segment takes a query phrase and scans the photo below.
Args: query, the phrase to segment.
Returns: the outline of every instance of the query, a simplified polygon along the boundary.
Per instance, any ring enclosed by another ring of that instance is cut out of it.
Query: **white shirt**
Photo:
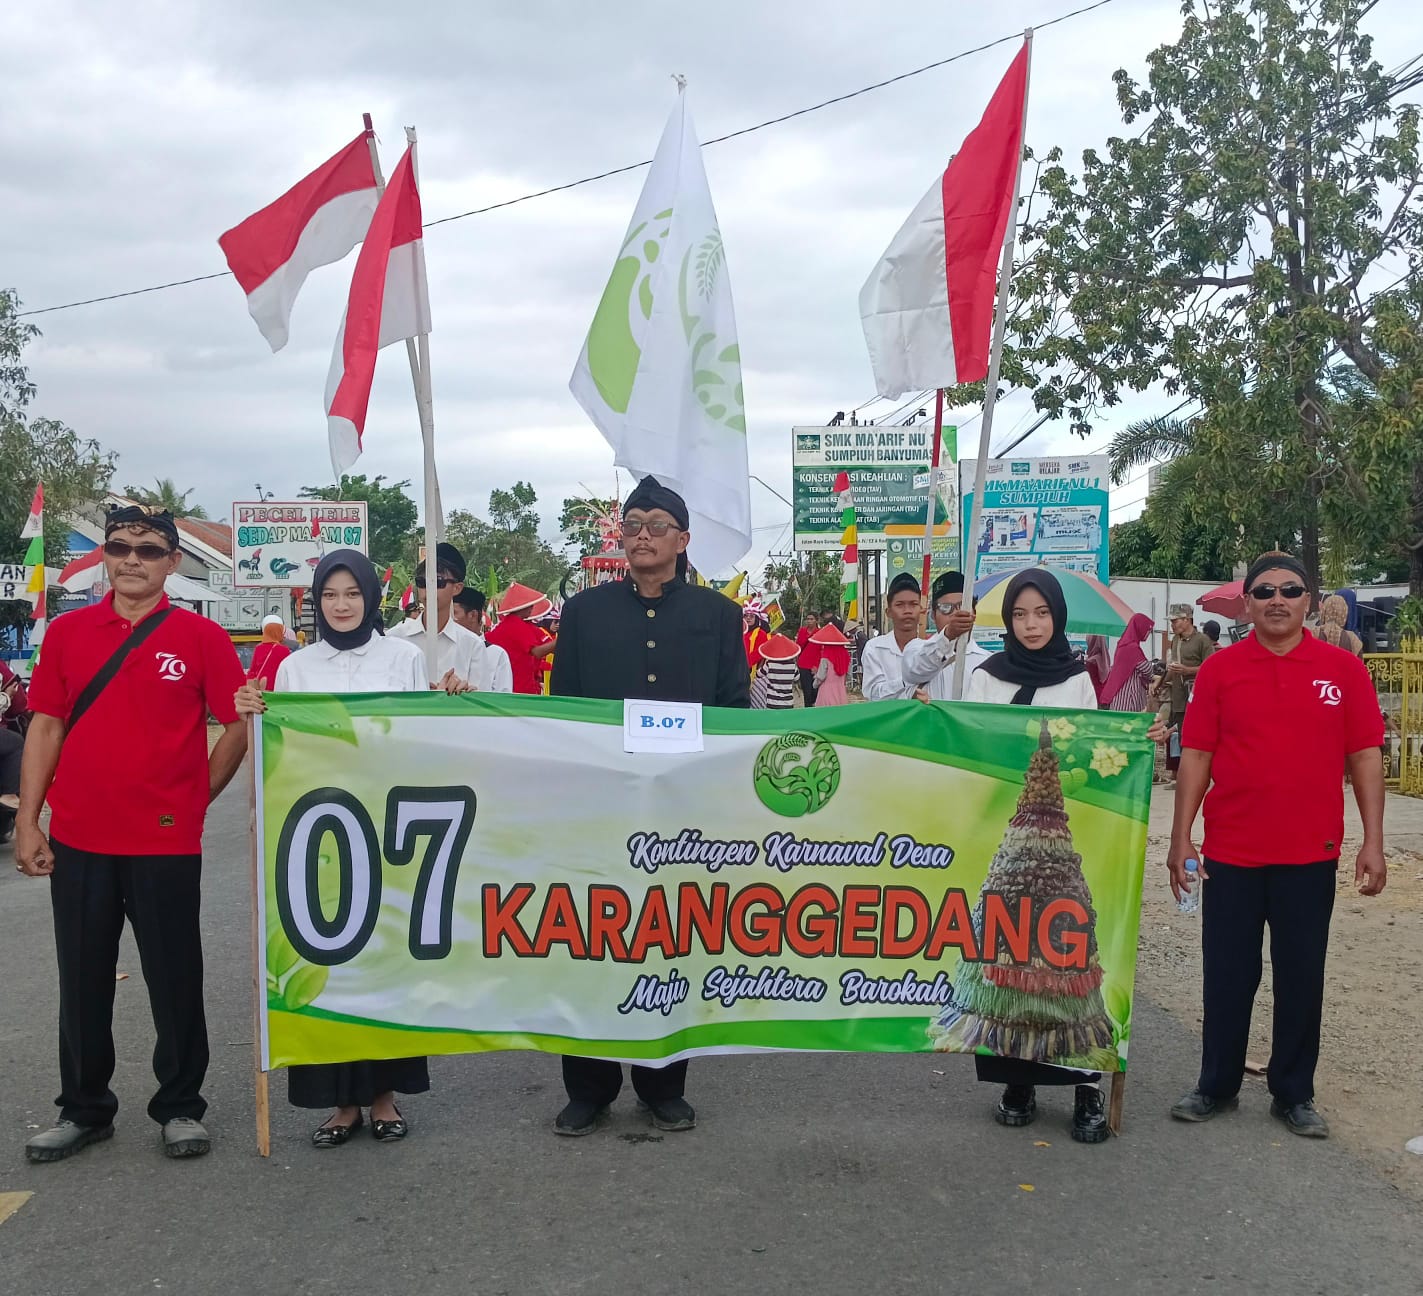
[[[957,701],[953,691],[955,654],[954,641],[947,639],[943,633],[937,633],[931,637],[913,642],[903,651],[901,667],[903,679],[911,696],[916,688],[924,687],[933,701]],[[966,655],[965,690],[977,670],[993,654],[970,636]]]
[[[1031,705],[1081,710],[1098,710],[1098,702],[1090,674],[1084,671],[1059,684],[1041,687],[1036,690]],[[971,679],[967,701],[1010,704],[1020,685],[1001,680],[982,670],[977,670]]]
[[[373,634],[363,647],[341,650],[324,641],[312,643],[287,657],[277,669],[276,690],[283,692],[342,693],[405,691],[420,692],[429,691],[421,652],[406,640]]]
[[[512,673],[505,653],[486,644],[482,638],[458,623],[451,616],[439,633],[437,640],[437,673],[429,682],[436,685],[448,670],[480,691],[495,692],[512,692]],[[387,634],[415,645],[424,656],[425,630],[421,618],[410,618],[391,628]],[[502,688],[500,665],[497,657],[502,657]]]
[[[861,653],[862,677],[862,693],[867,701],[905,699],[911,696],[913,689],[906,689],[901,667],[903,653],[893,632],[868,639]]]

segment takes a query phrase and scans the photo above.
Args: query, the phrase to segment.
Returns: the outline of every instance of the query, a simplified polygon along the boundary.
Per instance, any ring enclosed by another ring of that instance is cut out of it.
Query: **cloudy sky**
[[[726,0],[715,6],[633,0],[497,3],[246,0],[235,6],[164,0],[49,0],[8,7],[0,63],[6,110],[0,114],[0,279],[34,309],[223,270],[217,235],[273,198],[359,132],[361,111],[373,113],[387,173],[399,157],[405,123],[419,127],[424,215],[434,220],[650,157],[675,96],[670,73],[686,74],[699,135],[708,139],[896,75],[1078,7],[1072,0],[1009,0],[996,6],[923,0]],[[743,356],[752,473],[789,495],[790,428],[864,403],[874,392],[855,303],[861,282],[889,239],[977,117],[1013,53],[1010,44],[705,151],[727,251]],[[289,346],[273,357],[250,320],[236,282],[223,279],[35,317],[45,334],[27,355],[39,392],[34,411],[63,420],[119,454],[118,484],[172,476],[219,518],[259,483],[283,497],[330,478],[322,390],[352,261],[314,273],[295,309]],[[434,228],[426,236],[434,328],[431,339],[439,465],[446,506],[483,510],[490,489],[526,478],[537,488],[550,537],[563,496],[613,486],[612,454],[569,395],[566,383],[643,180],[636,172]],[[1180,30],[1176,0],[1119,0],[1042,32],[1036,41],[1028,139],[1040,151],[1059,143],[1073,156],[1119,128],[1109,76],[1119,65],[1138,72],[1148,51]],[[360,471],[420,481],[419,431],[404,358],[395,347],[381,354]],[[789,543],[789,508],[753,481],[754,566]],[[1407,0],[1385,0],[1369,21],[1382,54],[1408,36]],[[1034,417],[1024,395],[1000,403],[995,446]],[[1046,454],[1073,441],[1049,424],[1021,449]],[[1143,479],[1120,494],[1118,520],[1144,491]],[[1165,412],[1149,396],[1126,417]]]

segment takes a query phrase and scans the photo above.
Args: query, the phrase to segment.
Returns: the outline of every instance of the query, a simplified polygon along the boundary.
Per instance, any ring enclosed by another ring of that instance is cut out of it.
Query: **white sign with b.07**
[[[232,506],[232,537],[233,583],[236,588],[310,588],[316,564],[331,550],[349,548],[368,554],[369,537],[368,508],[365,501],[336,502],[306,500],[291,502],[235,502]]]

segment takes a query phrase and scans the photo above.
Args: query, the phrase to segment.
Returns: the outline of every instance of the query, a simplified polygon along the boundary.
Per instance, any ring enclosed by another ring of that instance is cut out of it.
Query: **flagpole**
[[[935,394],[934,434],[925,525],[925,547],[922,568],[921,593],[926,601],[925,628],[932,624],[933,609],[929,601],[931,593],[930,581],[933,528],[936,505],[936,481],[940,466],[944,401],[944,391],[940,387]]]
[[[422,435],[425,527],[425,568],[426,584],[424,649],[428,676],[432,682],[438,680],[438,645],[439,623],[436,546],[444,525],[435,467],[433,413],[428,332],[421,332],[416,339],[406,339]],[[418,151],[416,130],[413,126],[404,129],[411,156],[412,172],[417,191],[419,187]]]
[[[963,542],[965,577],[965,606],[972,609],[977,575],[977,540],[982,511],[986,465],[990,451],[990,437],[996,401],[1013,268],[1017,217],[1020,197],[1028,104],[1030,91],[1033,29],[1029,28],[1023,33],[1027,49],[1023,103],[1022,133],[1015,172],[1014,193],[1002,251],[990,357],[981,422],[970,523]],[[953,697],[962,699],[969,635],[957,640],[953,680]]]
[[[441,515],[438,524],[432,524],[432,509],[441,508],[433,458],[433,408],[429,377],[428,334],[420,334],[418,349],[416,339],[406,338],[406,348],[421,429],[424,485],[426,601],[424,648],[428,676],[432,681],[438,678],[438,608],[435,546],[444,522]],[[363,117],[379,199],[384,193],[386,184],[381,167],[370,114],[366,113]],[[419,185],[418,160],[415,129],[408,126],[405,130],[407,141],[412,150],[412,166],[417,189]],[[432,606],[436,608],[432,619],[428,613]]]

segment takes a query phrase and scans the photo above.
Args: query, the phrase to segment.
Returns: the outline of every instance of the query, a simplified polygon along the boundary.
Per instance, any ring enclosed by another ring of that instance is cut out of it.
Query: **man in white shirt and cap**
[[[437,639],[435,675],[430,679],[430,684],[450,691],[451,682],[463,683],[471,690],[491,692],[501,691],[496,682],[496,661],[481,638],[455,621],[451,613],[454,599],[463,590],[466,564],[462,553],[452,544],[441,542],[436,546],[436,579]],[[416,596],[423,610],[420,617],[407,619],[387,631],[390,636],[408,639],[423,651],[429,600],[423,563],[415,576]]]
[[[902,672],[902,656],[906,647],[918,641],[920,632],[921,592],[919,583],[911,573],[901,572],[892,579],[888,591],[887,608],[892,631],[867,640],[861,652],[862,676],[862,693],[867,701],[874,701],[909,698],[914,690],[906,685]]]
[[[965,693],[974,670],[993,655],[968,636],[975,622],[974,612],[964,608],[965,577],[960,571],[945,571],[937,577],[932,586],[930,611],[937,633],[926,639],[916,639],[903,650],[901,661],[902,677],[908,694],[926,701],[961,700],[954,688],[958,643],[962,642],[966,655],[963,688]]]

